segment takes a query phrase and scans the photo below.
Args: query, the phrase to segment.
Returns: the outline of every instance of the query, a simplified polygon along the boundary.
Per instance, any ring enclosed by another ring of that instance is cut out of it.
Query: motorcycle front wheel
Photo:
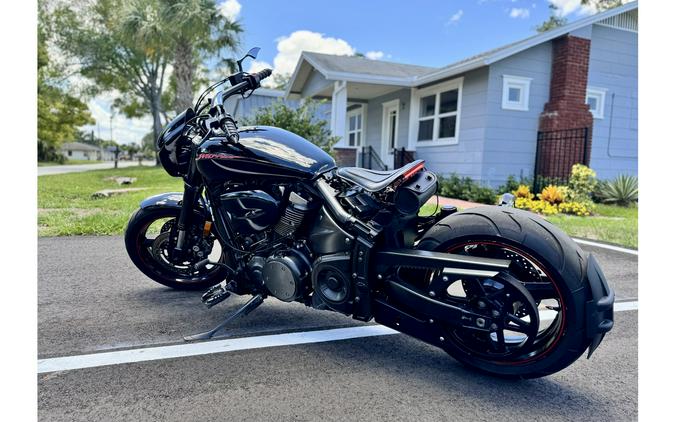
[[[495,207],[478,207],[446,217],[428,231],[419,242],[418,249],[491,258],[511,260],[511,265],[507,271],[508,278],[522,284],[529,291],[519,295],[517,289],[508,290],[493,281],[478,278],[459,280],[450,284],[439,298],[449,303],[473,307],[476,312],[496,312],[500,321],[489,332],[445,327],[445,350],[456,359],[468,366],[498,376],[522,378],[532,378],[545,376],[564,369],[580,357],[590,344],[585,335],[585,303],[590,297],[590,289],[586,281],[587,254],[580,249],[577,244],[558,228],[532,213],[511,208]]]
[[[226,255],[213,234],[202,242],[208,250],[204,250],[201,257],[192,254],[183,261],[177,262],[170,258],[170,246],[169,236],[172,226],[176,224],[180,211],[176,209],[163,208],[138,209],[131,217],[125,232],[125,245],[129,256],[138,269],[153,280],[161,284],[175,289],[186,290],[204,290],[224,280],[229,272],[226,267],[209,265],[199,270],[193,269],[194,264],[207,257],[213,262],[225,262]]]

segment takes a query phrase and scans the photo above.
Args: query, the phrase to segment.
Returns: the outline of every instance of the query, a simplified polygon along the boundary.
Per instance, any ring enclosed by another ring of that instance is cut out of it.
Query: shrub
[[[569,193],[569,200],[576,202],[591,202],[591,195],[597,187],[597,180],[595,171],[582,164],[575,164],[572,168],[571,176],[568,183]]]
[[[454,173],[447,177],[438,176],[439,184],[439,194],[442,196],[492,205],[496,203],[496,194],[491,188],[482,186],[468,177],[460,177]]]
[[[569,214],[573,214],[579,216],[589,216],[591,213],[592,207],[585,203],[573,202],[565,202],[558,204],[558,210],[562,213]]]
[[[496,190],[496,194],[501,194],[514,191],[518,189],[520,185],[532,185],[526,178],[521,177],[518,182],[515,177],[516,176],[510,175],[504,184],[499,186]]]
[[[310,141],[321,148],[328,153],[332,153],[331,147],[339,138],[331,136],[327,121],[315,117],[317,109],[321,106],[321,102],[312,100],[308,100],[303,102],[300,106],[296,108],[289,106],[283,102],[278,101],[259,109],[253,118],[247,118],[242,121],[243,125],[264,125],[273,126],[285,129],[294,133]]]
[[[521,197],[517,198],[515,204],[516,208],[525,209],[529,210],[533,212],[545,215],[554,215],[558,213],[558,208],[554,205],[546,201],[540,200],[535,200],[528,198]]]
[[[634,202],[638,202],[638,180],[635,176],[625,175],[621,175],[610,181],[601,182],[597,190],[597,196],[602,202],[613,203],[624,206],[627,206]]]
[[[561,203],[564,199],[563,195],[558,186],[550,185],[546,187],[542,190],[542,192],[537,196],[542,200],[554,205]]]

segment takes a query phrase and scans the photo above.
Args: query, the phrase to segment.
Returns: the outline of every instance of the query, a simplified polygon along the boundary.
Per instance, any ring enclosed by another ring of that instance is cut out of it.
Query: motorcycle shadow
[[[492,407],[501,411],[526,412],[530,420],[534,414],[544,418],[563,415],[566,419],[595,417],[611,410],[590,386],[594,383],[585,381],[578,386],[569,382],[585,379],[580,374],[586,366],[582,359],[561,373],[544,378],[529,380],[514,380],[493,377],[465,367],[441,350],[401,334],[362,338],[298,346],[310,351],[322,361],[336,365],[352,374],[362,374],[382,380],[373,384],[373,388],[383,388],[383,396],[391,396],[400,387],[400,394],[409,396],[410,391],[416,391],[415,397],[425,397],[425,391],[432,395],[444,391],[444,406],[460,405],[463,400],[480,401],[482,410]],[[313,330],[363,325],[362,323],[336,313],[315,310],[298,303],[286,303],[270,298],[253,313],[232,323],[224,332],[226,336],[242,337],[305,330]],[[200,302],[201,293],[152,288],[140,290],[130,293],[135,300],[176,321],[179,333],[186,334],[202,331],[218,323],[225,316],[239,308],[249,298],[235,296],[211,309],[207,309]]]
[[[464,366],[441,350],[401,334],[357,339],[312,345],[312,350],[328,361],[336,361],[348,371],[373,379],[368,385],[374,392],[397,401],[410,400],[409,406],[424,408],[425,413],[434,408],[448,415],[458,408],[466,410],[469,401],[483,414],[494,412],[495,420],[505,420],[513,418],[506,415],[521,415],[521,420],[557,419],[574,420],[597,419],[599,415],[611,415],[616,411],[593,387],[595,383],[585,371],[586,365],[581,361],[562,372],[545,378],[521,380],[499,378],[485,374]]]

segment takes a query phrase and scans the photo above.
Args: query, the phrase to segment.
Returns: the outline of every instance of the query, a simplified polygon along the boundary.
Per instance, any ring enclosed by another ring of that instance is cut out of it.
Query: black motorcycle
[[[130,258],[145,275],[162,284],[176,289],[208,289],[201,299],[209,308],[233,294],[252,295],[251,300],[212,331],[185,338],[189,341],[209,339],[234,318],[248,314],[270,296],[285,302],[296,301],[317,309],[335,311],[362,321],[372,320],[437,346],[467,365],[498,376],[541,377],[566,368],[587,350],[589,358],[613,325],[613,295],[595,258],[580,249],[564,232],[536,215],[507,206],[487,206],[459,212],[453,207],[444,207],[433,216],[418,216],[419,209],[437,192],[437,178],[420,159],[390,172],[351,167],[338,168],[329,154],[302,137],[279,128],[263,126],[240,127],[224,107],[226,98],[236,95],[248,96],[272,70],[249,74],[241,71],[241,61],[258,53],[255,48],[237,63],[240,71],[207,88],[194,107],[184,111],[168,124],[156,143],[162,165],[171,176],[184,178],[184,192],[159,194],[143,201],[128,223],[124,240]],[[228,81],[231,85],[210,99],[205,98]]]

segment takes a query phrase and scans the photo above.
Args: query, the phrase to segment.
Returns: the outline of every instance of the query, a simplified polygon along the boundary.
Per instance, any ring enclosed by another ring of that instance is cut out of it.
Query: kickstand
[[[215,334],[236,318],[248,315],[252,311],[256,309],[259,305],[263,303],[263,295],[257,294],[250,299],[249,301],[236,311],[230,315],[220,324],[209,331],[189,336],[184,337],[184,341],[195,341],[211,339]]]

